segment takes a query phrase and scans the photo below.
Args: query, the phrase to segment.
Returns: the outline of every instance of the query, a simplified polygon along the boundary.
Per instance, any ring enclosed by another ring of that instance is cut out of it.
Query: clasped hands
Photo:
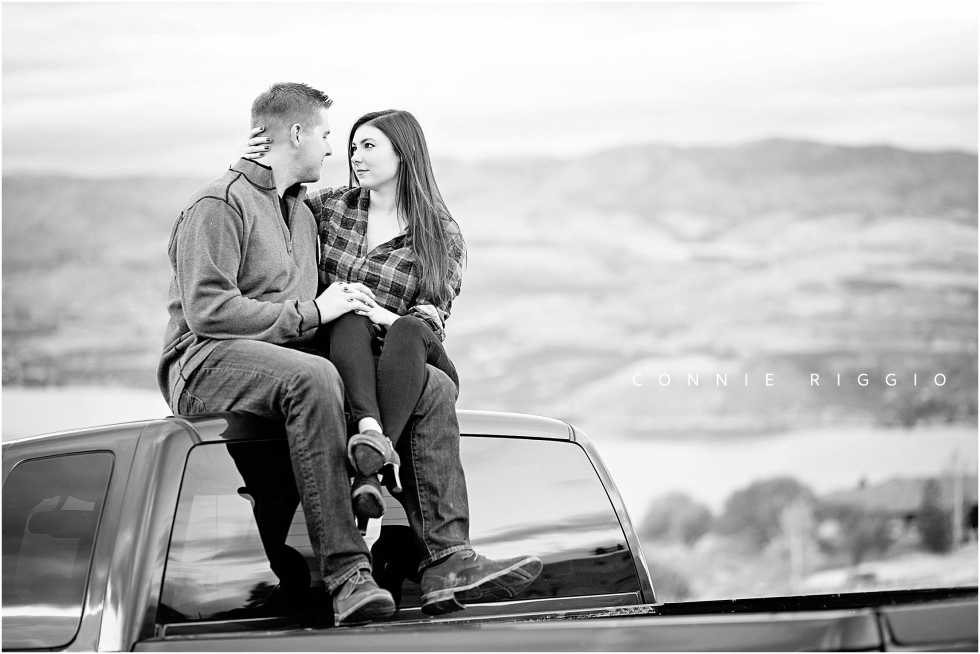
[[[374,293],[361,283],[352,283],[334,282],[323,291],[315,300],[321,316],[321,323],[331,322],[345,313],[352,311],[359,315],[366,316],[372,323],[388,327],[400,316],[378,305],[374,298]]]

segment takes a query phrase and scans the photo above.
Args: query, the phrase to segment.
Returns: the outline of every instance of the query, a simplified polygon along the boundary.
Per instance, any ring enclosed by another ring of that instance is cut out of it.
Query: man
[[[294,474],[306,516],[310,538],[328,592],[332,593],[336,625],[353,624],[390,617],[396,608],[391,595],[372,580],[369,551],[354,522],[351,505],[342,382],[331,363],[311,350],[317,329],[353,309],[369,310],[374,303],[371,291],[361,284],[333,285],[317,296],[316,220],[304,202],[306,182],[318,182],[323,159],[331,154],[327,111],[333,100],[305,84],[275,84],[252,103],[252,125],[263,125],[274,140],[262,164],[241,158],[225,175],[205,185],[192,197],[173,227],[168,250],[174,274],[168,299],[169,321],[157,380],[174,413],[190,414],[211,411],[242,411],[284,421]],[[539,575],[542,563],[533,556],[494,562],[474,553],[468,542],[468,509],[458,449],[454,385],[442,372],[430,367],[428,380],[407,433],[406,490],[402,501],[421,551],[423,610],[433,615],[463,608],[461,602],[512,596]]]

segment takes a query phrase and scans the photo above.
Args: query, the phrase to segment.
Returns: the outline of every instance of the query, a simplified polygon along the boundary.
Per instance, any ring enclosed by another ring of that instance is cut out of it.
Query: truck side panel
[[[862,650],[879,649],[881,642],[874,612],[866,609],[853,611],[835,611],[789,614],[749,614],[717,616],[647,617],[561,621],[521,622],[505,624],[372,626],[335,630],[254,634],[249,636],[207,637],[146,641],[137,646],[136,651],[447,651],[727,651]]]

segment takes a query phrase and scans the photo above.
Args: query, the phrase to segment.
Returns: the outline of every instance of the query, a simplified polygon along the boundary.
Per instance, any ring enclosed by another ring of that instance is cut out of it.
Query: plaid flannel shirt
[[[317,221],[321,245],[319,272],[321,286],[325,287],[337,281],[348,283],[360,282],[372,290],[378,304],[400,316],[411,315],[428,324],[439,339],[445,341],[445,322],[449,317],[452,300],[437,305],[420,296],[420,274],[413,254],[407,244],[405,234],[401,234],[368,252],[366,235],[369,199],[369,191],[356,187],[336,187],[309,191],[306,200]],[[449,281],[454,297],[460,293],[464,247],[461,233],[455,221],[449,221],[447,231],[451,240],[449,250]]]

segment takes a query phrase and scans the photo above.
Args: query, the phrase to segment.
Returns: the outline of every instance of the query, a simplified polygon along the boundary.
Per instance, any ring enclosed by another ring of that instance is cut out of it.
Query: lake
[[[857,486],[862,480],[872,484],[896,477],[934,476],[946,473],[954,466],[962,473],[977,474],[978,434],[976,426],[939,426],[908,430],[847,426],[796,431],[778,435],[680,440],[655,440],[627,439],[597,431],[589,435],[612,474],[635,523],[641,521],[652,498],[669,491],[683,491],[719,512],[729,494],[759,478],[789,475],[810,486],[818,494]],[[2,441],[60,430],[164,417],[172,413],[157,392],[148,390],[95,387],[22,388],[5,386],[2,391]]]

